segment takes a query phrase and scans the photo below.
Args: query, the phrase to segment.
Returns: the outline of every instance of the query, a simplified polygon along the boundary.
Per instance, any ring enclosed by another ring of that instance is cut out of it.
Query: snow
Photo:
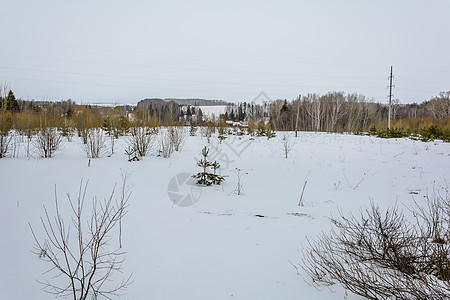
[[[218,105],[220,106],[199,106],[199,107],[202,111],[202,113],[205,119],[210,119],[213,115],[217,118],[221,115],[219,114],[224,114],[227,106],[222,106]]]
[[[108,197],[115,183],[120,184],[121,169],[132,172],[129,183],[132,187],[129,210],[123,221],[123,242],[127,257],[123,273],[132,275],[133,282],[122,299],[344,299],[346,292],[338,285],[316,289],[301,269],[302,251],[307,245],[306,237],[313,237],[330,228],[329,217],[357,211],[372,201],[385,208],[396,204],[403,210],[433,191],[448,187],[450,144],[439,141],[426,143],[404,139],[380,139],[373,137],[334,134],[301,132],[286,160],[280,140],[281,134],[272,139],[228,136],[220,145],[216,134],[209,145],[199,132],[196,137],[189,137],[181,152],[176,152],[168,159],[151,155],[138,162],[128,162],[124,151],[127,145],[125,136],[116,142],[114,156],[91,159],[90,168],[83,153],[80,140],[64,143],[63,148],[51,159],[26,158],[23,148],[18,158],[5,158],[0,160],[0,183],[2,208],[0,212],[0,238],[2,245],[0,252],[0,299],[48,299],[52,297],[40,290],[41,286],[35,279],[51,279],[44,272],[48,266],[32,253],[33,239],[28,225],[29,221],[36,232],[42,232],[39,219],[43,214],[43,204],[53,213],[55,189],[61,206],[67,208],[66,193],[76,197],[81,179],[89,181],[87,199]],[[228,175],[223,186],[203,187],[183,186],[179,193],[197,192],[198,200],[193,206],[180,207],[172,203],[168,195],[169,182],[178,174],[199,172],[196,162],[204,145],[211,148],[210,157],[219,161],[223,168],[222,175]],[[232,171],[237,167],[248,173],[241,178],[245,195],[235,195],[237,175]],[[306,179],[303,199],[306,205],[299,208],[298,203]],[[346,299],[362,299],[351,293]],[[117,246],[115,235],[111,244]]]

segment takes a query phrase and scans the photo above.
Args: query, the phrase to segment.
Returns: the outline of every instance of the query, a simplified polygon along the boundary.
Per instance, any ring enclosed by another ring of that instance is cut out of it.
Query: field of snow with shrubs
[[[384,209],[395,206],[409,215],[414,202],[422,203],[427,195],[448,192],[450,171],[450,144],[440,141],[424,142],[405,139],[382,139],[370,136],[301,132],[295,137],[293,132],[278,132],[274,138],[228,135],[221,143],[216,132],[208,141],[199,129],[193,137],[186,126],[183,146],[166,158],[159,156],[159,137],[155,135],[152,150],[138,161],[128,161],[129,136],[122,136],[116,140],[112,156],[108,136],[101,158],[87,158],[80,138],[76,137],[70,142],[65,139],[52,158],[40,158],[38,152],[31,150],[31,157],[26,157],[25,143],[19,148],[18,157],[0,159],[0,187],[1,193],[0,230],[0,299],[49,299],[53,297],[43,291],[39,281],[63,280],[46,272],[51,265],[39,259],[33,248],[35,243],[29,224],[42,242],[45,234],[40,220],[45,215],[44,204],[52,219],[55,212],[55,194],[62,215],[68,218],[66,224],[72,226],[68,198],[77,199],[81,184],[87,183],[85,213],[89,215],[93,198],[104,199],[109,197],[115,185],[115,198],[120,196],[123,173],[128,175],[127,190],[131,192],[126,215],[122,219],[122,249],[127,254],[121,272],[113,276],[115,283],[131,275],[132,282],[119,299],[363,299],[347,291],[338,284],[324,285],[313,283],[302,268],[303,256],[308,246],[308,240],[332,229],[330,218],[359,212],[372,202]],[[202,171],[197,165],[205,145],[209,150],[208,159],[220,163],[219,174],[226,177],[222,185],[198,186],[190,176]],[[109,248],[119,248],[117,229],[111,232]],[[287,158],[283,142],[289,142]],[[237,169],[241,175],[239,187]],[[70,234],[76,239],[75,231]]]

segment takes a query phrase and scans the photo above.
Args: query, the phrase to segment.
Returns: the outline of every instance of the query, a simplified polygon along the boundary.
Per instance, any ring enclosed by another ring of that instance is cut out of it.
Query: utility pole
[[[298,121],[299,115],[300,105],[300,101],[301,97],[299,94],[297,101],[297,111],[296,115],[295,132],[295,137],[299,136],[298,135]]]
[[[392,85],[393,79],[393,68],[391,65],[390,71],[389,82],[390,80],[389,89],[389,104],[388,121],[388,129],[391,129],[391,113],[392,111],[391,107],[392,101],[392,93],[393,83]]]

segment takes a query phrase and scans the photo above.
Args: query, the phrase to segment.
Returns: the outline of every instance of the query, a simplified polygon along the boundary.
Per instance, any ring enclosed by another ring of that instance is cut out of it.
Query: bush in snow
[[[143,157],[147,155],[151,150],[154,144],[155,140],[155,131],[147,127],[132,127],[128,130],[130,131],[129,144],[132,149],[136,151],[136,153],[139,157]]]
[[[168,133],[170,138],[170,142],[172,146],[175,151],[180,151],[185,142],[186,138],[186,133],[183,127],[181,126],[170,126],[168,129]]]
[[[159,142],[159,156],[166,158],[170,157],[174,150],[174,148],[171,135],[170,134],[168,131],[162,131],[160,135]]]
[[[5,157],[8,151],[9,146],[11,139],[10,132],[12,128],[12,117],[10,113],[5,110],[1,111],[0,112],[0,158]]]
[[[33,144],[38,151],[41,157],[46,158],[51,158],[54,154],[59,148],[62,142],[62,138],[59,134],[56,128],[44,127],[39,130],[33,143]]]
[[[395,207],[383,212],[374,204],[361,213],[360,217],[350,216],[331,220],[336,229],[327,234],[323,234],[315,240],[309,240],[309,248],[305,254],[303,268],[315,283],[320,282],[331,284],[338,281],[347,289],[354,293],[370,299],[450,299],[450,198],[448,192],[445,198],[438,196],[428,200],[426,207],[416,206],[413,212],[416,218],[415,224],[408,222],[402,213]]]
[[[102,155],[105,151],[105,139],[102,130],[98,128],[94,129],[88,129],[86,139],[86,143],[82,144],[83,149],[88,158],[98,158],[102,156]]]

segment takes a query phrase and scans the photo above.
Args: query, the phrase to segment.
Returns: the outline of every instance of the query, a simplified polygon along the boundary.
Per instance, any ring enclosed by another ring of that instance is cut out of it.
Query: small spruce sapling
[[[211,180],[212,180],[214,184],[220,185],[224,180],[224,177],[216,174],[216,170],[220,168],[220,164],[216,161],[215,161],[211,164],[211,168],[212,166],[214,172],[212,177]]]
[[[196,136],[197,128],[197,127],[192,124],[191,123],[190,132],[190,136]]]
[[[195,175],[191,176],[197,179],[197,184],[199,184],[209,186],[213,184],[215,184],[220,185],[225,179],[224,177],[216,174],[216,169],[220,168],[220,164],[216,161],[212,162],[207,160],[207,157],[209,153],[209,148],[208,150],[206,146],[202,149],[202,153],[203,159],[197,162],[197,165],[202,168],[203,168],[203,172],[200,172]],[[213,167],[214,173],[209,173],[208,170],[209,167]]]
[[[193,177],[198,179],[197,184],[200,184],[211,185],[212,183],[213,182],[209,183],[208,179],[208,175],[207,168],[211,166],[211,162],[207,161],[207,156],[209,153],[209,149],[206,148],[206,146],[202,149],[202,153],[203,159],[197,162],[197,166],[201,167],[203,168],[203,172],[198,173],[195,175],[193,175]]]
[[[222,141],[226,139],[227,137],[221,134],[218,136],[219,142],[221,145]]]

